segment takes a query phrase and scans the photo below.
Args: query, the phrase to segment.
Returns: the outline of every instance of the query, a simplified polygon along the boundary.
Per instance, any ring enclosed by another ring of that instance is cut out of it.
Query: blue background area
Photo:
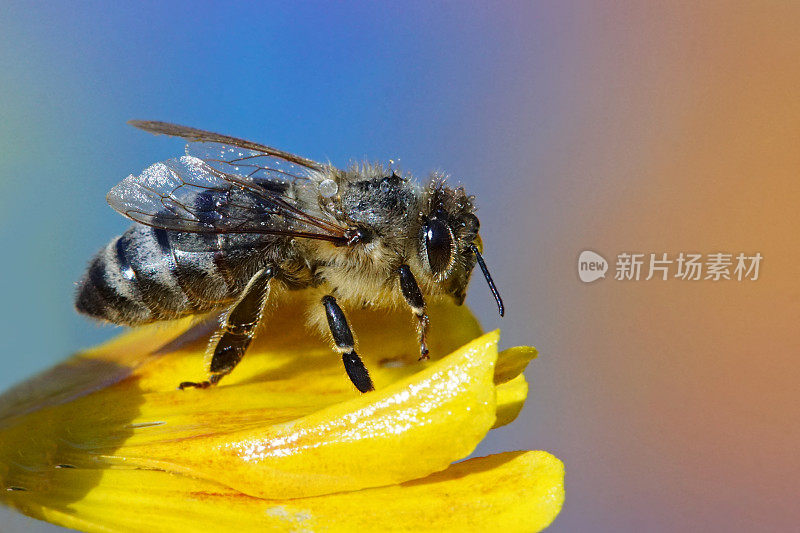
[[[0,241],[8,254],[0,289],[17,308],[2,325],[10,350],[30,354],[50,354],[51,360],[37,356],[20,357],[2,379],[6,385],[60,358],[62,354],[110,336],[110,330],[93,327],[72,312],[71,284],[79,278],[89,257],[128,224],[103,201],[106,191],[124,176],[182,151],[181,142],[147,135],[124,125],[130,117],[166,120],[261,141],[313,158],[343,165],[352,159],[394,160],[423,178],[432,170],[444,169],[479,197],[488,260],[501,284],[504,270],[514,266],[498,241],[511,203],[521,200],[507,176],[520,168],[514,157],[536,158],[526,147],[546,144],[547,130],[537,127],[553,109],[532,121],[506,99],[525,91],[552,92],[553,88],[531,83],[530,59],[547,39],[547,24],[515,28],[515,16],[501,20],[488,8],[449,5],[433,10],[414,5],[404,10],[355,4],[334,10],[311,4],[289,11],[267,7],[224,7],[191,3],[162,6],[158,3],[110,10],[101,3],[32,9],[18,4],[5,7],[7,24],[0,38],[3,87],[0,170]],[[470,299],[479,310],[491,308],[483,287]],[[532,165],[518,179],[534,180]]]

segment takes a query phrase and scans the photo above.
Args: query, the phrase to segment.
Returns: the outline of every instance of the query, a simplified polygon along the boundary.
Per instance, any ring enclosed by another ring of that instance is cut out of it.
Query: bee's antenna
[[[475,255],[478,263],[496,301],[499,313],[501,317],[504,316],[504,307],[502,299],[496,287],[485,263],[476,245],[471,245],[471,248]]]

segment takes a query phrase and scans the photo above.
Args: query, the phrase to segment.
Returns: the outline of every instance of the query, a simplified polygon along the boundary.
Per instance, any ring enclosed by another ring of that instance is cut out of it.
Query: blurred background
[[[147,135],[125,125],[129,118],[167,120],[248,138],[341,166],[353,159],[395,160],[420,176],[442,168],[478,197],[487,260],[508,307],[501,321],[483,281],[476,282],[467,299],[487,329],[502,327],[504,345],[534,344],[541,352],[526,372],[532,391],[518,422],[490,433],[476,453],[481,455],[512,449],[545,449],[566,463],[566,504],[551,531],[777,531],[797,528],[800,469],[798,412],[800,292],[800,178],[800,4],[786,2],[672,3],[642,7],[623,2],[519,3],[307,3],[289,8],[279,5],[139,2],[126,8],[99,2],[26,4],[5,0],[0,11],[0,195],[2,390],[117,332],[92,325],[72,311],[73,287],[93,253],[128,226],[103,200],[107,189],[129,174],[181,152],[182,142]],[[675,253],[762,253],[758,281],[614,281],[613,262],[618,252]],[[577,256],[589,248],[613,263],[607,278],[587,285],[577,278]],[[0,509],[1,531],[66,531]]]

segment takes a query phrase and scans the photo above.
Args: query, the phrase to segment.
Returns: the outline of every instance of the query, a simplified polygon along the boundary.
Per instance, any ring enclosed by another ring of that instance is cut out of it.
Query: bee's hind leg
[[[426,360],[430,357],[427,345],[427,336],[429,325],[429,320],[424,299],[417,283],[408,265],[403,264],[399,267],[398,272],[401,291],[408,305],[417,319],[417,330],[419,338],[420,350],[420,360]]]
[[[269,282],[274,276],[274,270],[268,267],[258,271],[249,281],[240,298],[232,307],[226,316],[219,333],[213,337],[211,342],[215,342],[214,350],[209,369],[210,375],[208,381],[198,382],[183,382],[179,384],[178,389],[192,388],[205,388],[214,385],[231,372],[242,358],[252,340],[263,313],[263,309],[269,293]]]
[[[364,363],[355,351],[353,336],[344,314],[333,296],[327,295],[322,298],[322,302],[325,309],[328,323],[337,350],[341,353],[344,366],[349,378],[358,390],[363,393],[374,390],[374,386]]]

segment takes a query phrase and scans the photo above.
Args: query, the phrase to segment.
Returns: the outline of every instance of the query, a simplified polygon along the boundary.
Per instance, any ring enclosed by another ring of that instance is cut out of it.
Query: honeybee
[[[374,389],[369,373],[358,354],[342,306],[408,306],[415,320],[421,359],[428,359],[426,298],[450,297],[462,305],[472,270],[478,263],[503,316],[503,302],[483,260],[474,200],[462,187],[449,187],[441,176],[433,174],[426,186],[372,164],[340,169],[250,141],[163,122],[133,121],[128,123],[150,133],[180,137],[188,141],[184,156],[151,165],[138,176],[129,176],[111,189],[106,199],[114,209],[135,223],[94,257],[77,288],[76,310],[101,321],[131,326],[221,311],[220,327],[209,343],[210,362],[207,381],[179,383],[179,389],[212,387],[233,370],[244,355],[262,321],[269,292],[305,289],[315,291],[336,351],[340,352],[347,375],[361,393]]]

